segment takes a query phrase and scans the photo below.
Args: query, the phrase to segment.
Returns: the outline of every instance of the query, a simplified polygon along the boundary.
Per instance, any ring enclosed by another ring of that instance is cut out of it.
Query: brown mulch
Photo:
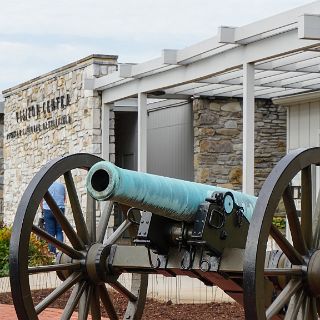
[[[236,303],[219,303],[197,304],[173,304],[169,301],[165,303],[150,299],[147,299],[142,320],[158,319],[167,320],[203,320],[201,319],[210,320],[226,319],[245,320],[242,306]],[[120,316],[124,313],[127,303],[127,302],[121,295],[116,292],[112,292],[111,294],[116,309]],[[37,290],[39,291],[33,291],[34,304],[38,303],[52,291],[50,290]],[[64,308],[65,305],[70,293],[66,293],[53,303],[50,307],[55,308]],[[0,293],[0,304],[12,304],[12,299],[10,294],[6,293]],[[103,316],[107,317],[107,315],[103,308]]]

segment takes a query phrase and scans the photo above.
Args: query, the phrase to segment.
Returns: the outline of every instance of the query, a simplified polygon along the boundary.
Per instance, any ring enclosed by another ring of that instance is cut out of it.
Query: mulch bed
[[[158,319],[167,320],[201,320],[203,319],[208,320],[227,319],[245,320],[242,306],[236,303],[219,303],[197,304],[174,304],[170,301],[166,302],[167,303],[157,301],[152,299],[147,299],[142,320]],[[120,316],[124,313],[127,303],[127,302],[121,295],[116,292],[112,292],[112,298],[116,309]],[[70,293],[65,293],[49,307],[58,308],[64,308]],[[51,292],[51,290],[41,290],[33,291],[33,296],[35,304],[39,302]],[[10,294],[6,293],[0,293],[0,304],[12,304],[12,299]],[[103,316],[107,317],[107,315],[103,308]]]

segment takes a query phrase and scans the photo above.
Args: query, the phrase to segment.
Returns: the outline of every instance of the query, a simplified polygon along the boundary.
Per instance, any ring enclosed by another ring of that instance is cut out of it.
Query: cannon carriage
[[[85,320],[91,315],[93,320],[101,319],[101,306],[105,308],[110,319],[119,319],[119,315],[113,304],[107,284],[119,292],[127,299],[128,303],[123,319],[141,319],[147,292],[148,274],[161,274],[167,277],[182,275],[197,278],[209,286],[218,286],[244,307],[247,320],[283,319],[318,319],[320,312],[320,233],[319,208],[314,203],[313,197],[315,193],[312,172],[320,163],[320,148],[298,149],[284,157],[272,171],[262,187],[258,198],[231,190],[121,169],[95,156],[87,154],[77,154],[54,160],[45,165],[32,180],[23,195],[16,214],[10,247],[10,276],[13,299],[19,320],[38,319],[38,315],[60,296],[70,290],[70,296],[61,319],[69,319],[77,306],[79,311],[78,319]],[[28,266],[28,246],[31,233],[60,249],[54,265],[32,267]],[[30,288],[30,274],[55,271],[63,282],[39,304],[34,304]],[[40,202],[44,197],[63,229],[67,239],[65,243],[60,242],[38,227],[34,221]],[[61,176],[64,178],[73,215],[74,227],[59,209],[47,190],[53,182]],[[106,232],[114,202],[120,205],[126,218],[111,235],[107,236]],[[74,170],[82,170],[88,192],[86,208],[81,208],[74,177]],[[298,173],[301,177],[301,212],[299,217],[292,192],[291,181]],[[286,216],[288,227],[286,234],[282,232],[271,222],[280,206]],[[108,201],[97,224],[96,201]],[[130,287],[123,286],[118,277],[125,273],[132,274]],[[268,239],[272,239],[277,245],[276,249],[268,248]],[[126,244],[120,241],[125,232],[130,236]]]

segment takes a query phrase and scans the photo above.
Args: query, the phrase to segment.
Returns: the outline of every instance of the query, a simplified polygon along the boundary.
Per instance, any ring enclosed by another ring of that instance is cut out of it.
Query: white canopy
[[[138,120],[139,132],[138,162],[140,170],[146,170],[145,150],[146,146],[146,97],[155,97],[163,99],[187,99],[191,97],[243,97],[243,132],[244,136],[243,157],[243,191],[252,194],[254,183],[254,98],[260,98],[271,99],[316,91],[320,89],[320,1],[316,1],[307,5],[289,11],[242,27],[220,27],[216,36],[181,50],[164,49],[160,57],[153,60],[138,64],[120,64],[117,72],[95,79],[91,87],[102,92],[105,117],[111,104],[117,101],[134,97],[138,97],[139,115]],[[105,153],[109,147],[105,146]]]

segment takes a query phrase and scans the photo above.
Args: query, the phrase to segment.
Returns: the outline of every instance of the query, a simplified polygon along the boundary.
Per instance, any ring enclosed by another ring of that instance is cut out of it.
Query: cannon
[[[243,306],[247,320],[284,319],[318,319],[320,314],[320,235],[319,206],[314,201],[316,191],[314,175],[320,163],[320,148],[298,149],[286,155],[274,168],[263,185],[258,197],[251,196],[232,190],[122,169],[95,156],[88,154],[77,154],[53,160],[43,167],[34,177],[23,194],[14,221],[10,246],[10,278],[13,300],[19,320],[35,319],[59,297],[67,292],[70,296],[60,319],[69,319],[77,307],[79,319],[101,319],[101,309],[105,309],[110,319],[141,319],[147,294],[148,274],[159,274],[169,277],[184,275],[198,279],[208,286],[218,286]],[[57,247],[59,251],[55,263],[49,265],[29,266],[28,257],[29,239],[33,234]],[[35,220],[40,203],[44,197],[63,229],[67,239],[62,243],[37,226]],[[62,283],[40,302],[34,302],[30,285],[32,275],[55,270]],[[62,175],[65,181],[74,223],[63,215],[48,191],[51,184]],[[107,234],[107,229],[115,202],[120,207],[124,215],[123,221],[111,234]],[[128,300],[126,311],[120,315],[113,302],[110,293],[111,286]],[[293,193],[292,179],[300,176],[301,208],[297,208]],[[288,229],[284,233],[273,223],[273,219],[279,212],[286,217]],[[120,280],[122,274],[130,274],[130,285],[124,285]],[[102,211],[97,223],[97,207]],[[81,177],[87,181],[80,182]]]

